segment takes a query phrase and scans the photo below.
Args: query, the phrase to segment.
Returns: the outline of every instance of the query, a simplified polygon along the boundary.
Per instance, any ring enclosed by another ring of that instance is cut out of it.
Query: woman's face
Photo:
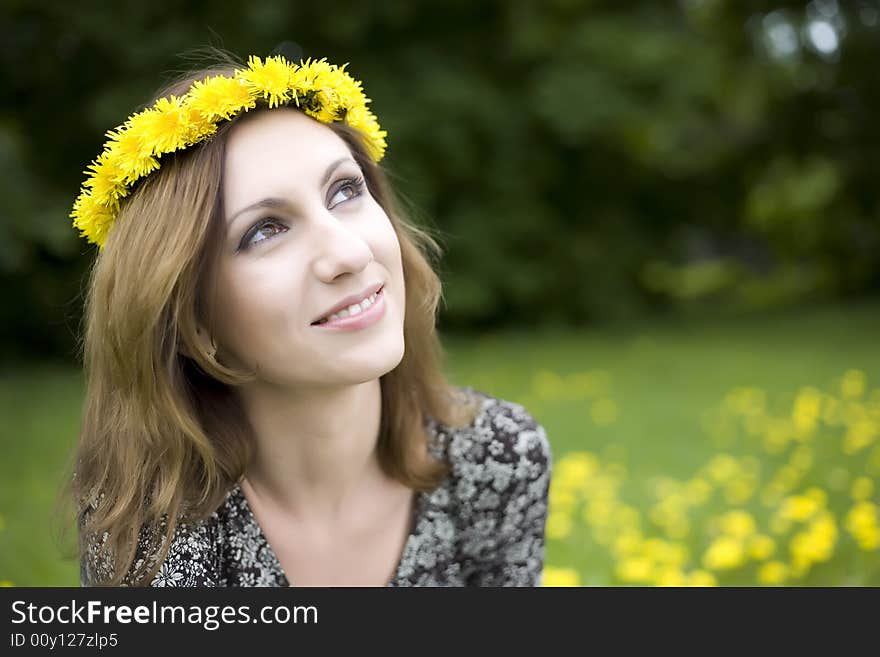
[[[396,367],[404,355],[405,292],[400,246],[387,214],[367,190],[361,171],[344,141],[326,126],[295,109],[276,109],[250,117],[232,128],[227,144],[224,168],[223,203],[226,232],[214,279],[216,287],[208,296],[219,360],[226,365],[257,369],[259,382],[289,387],[309,387],[359,383],[379,377]],[[348,328],[314,324],[352,294],[359,299],[383,285],[374,305],[358,318],[351,314]]]

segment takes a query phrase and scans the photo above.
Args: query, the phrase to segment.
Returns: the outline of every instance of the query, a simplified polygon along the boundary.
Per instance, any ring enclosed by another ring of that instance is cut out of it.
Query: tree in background
[[[880,4],[875,0],[848,3],[691,0],[669,3],[558,0],[469,2],[305,3],[258,0],[218,10],[216,3],[148,3],[119,0],[111,13],[105,3],[4,3],[0,129],[0,266],[5,352],[72,355],[91,247],[77,237],[67,216],[86,165],[99,151],[107,128],[120,123],[175,71],[188,66],[176,55],[210,42],[241,54],[268,54],[280,41],[295,40],[307,56],[352,63],[389,135],[388,164],[413,211],[439,230],[448,252],[440,268],[447,285],[441,325],[452,328],[587,322],[666,309],[756,307],[877,291],[880,280],[878,201],[875,181],[878,159]]]

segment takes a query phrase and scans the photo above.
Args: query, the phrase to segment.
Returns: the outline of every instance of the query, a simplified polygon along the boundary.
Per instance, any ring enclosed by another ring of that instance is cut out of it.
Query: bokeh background
[[[84,389],[77,347],[86,275],[95,251],[71,227],[68,215],[88,163],[100,152],[106,130],[118,125],[171,77],[193,62],[182,55],[207,44],[247,54],[327,57],[361,79],[389,140],[386,164],[411,214],[437,234],[446,251],[439,270],[446,286],[440,324],[452,380],[523,404],[548,432],[554,454],[545,575],[547,585],[880,585],[880,348],[880,199],[876,190],[880,159],[880,2],[684,0],[666,3],[571,0],[324,2],[253,0],[238,5],[203,2],[28,2],[2,0],[0,99],[0,327],[0,582],[6,585],[77,585],[78,568],[52,514],[62,471],[76,442]]]

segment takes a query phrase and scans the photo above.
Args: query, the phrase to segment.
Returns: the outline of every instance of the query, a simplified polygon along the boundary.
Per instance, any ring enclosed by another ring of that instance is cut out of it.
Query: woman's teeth
[[[379,292],[376,292],[371,295],[358,304],[353,304],[347,308],[337,313],[332,314],[328,317],[323,319],[318,322],[320,324],[335,320],[360,314],[362,312],[374,304]]]

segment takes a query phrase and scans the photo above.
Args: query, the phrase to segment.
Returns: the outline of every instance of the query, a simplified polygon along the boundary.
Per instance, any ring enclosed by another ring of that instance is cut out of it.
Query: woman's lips
[[[377,322],[385,314],[385,308],[384,285],[377,293],[375,301],[370,307],[356,315],[327,321],[322,323],[313,324],[312,326],[322,329],[351,330],[356,330],[365,328]]]

